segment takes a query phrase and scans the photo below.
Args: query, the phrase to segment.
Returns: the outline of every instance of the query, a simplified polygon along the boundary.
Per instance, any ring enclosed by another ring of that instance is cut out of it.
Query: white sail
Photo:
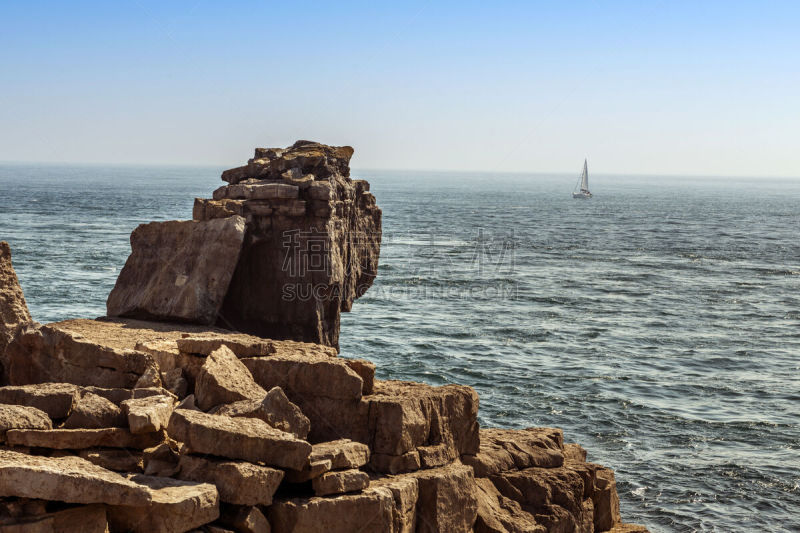
[[[588,191],[588,166],[586,158],[585,160],[581,178],[580,189],[583,191]]]

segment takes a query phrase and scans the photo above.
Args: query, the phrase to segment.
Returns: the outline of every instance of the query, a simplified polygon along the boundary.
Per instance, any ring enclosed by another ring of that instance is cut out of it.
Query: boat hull
[[[592,198],[592,194],[588,192],[573,192],[571,196],[575,199],[587,199]]]

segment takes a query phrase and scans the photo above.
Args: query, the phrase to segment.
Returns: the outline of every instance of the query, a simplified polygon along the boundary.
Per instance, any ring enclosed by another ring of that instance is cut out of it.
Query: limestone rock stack
[[[613,471],[586,461],[586,452],[577,444],[564,444],[561,430],[543,427],[523,430],[481,429],[478,423],[478,396],[472,388],[375,379],[375,364],[337,356],[338,317],[375,277],[379,238],[368,243],[365,251],[349,240],[351,232],[380,230],[380,214],[365,184],[349,180],[346,167],[353,150],[300,142],[286,150],[257,150],[255,160],[222,176],[231,183],[212,200],[198,200],[195,221],[145,225],[134,231],[132,253],[108,304],[131,318],[78,319],[43,325],[31,322],[5,247],[0,247],[0,363],[0,532],[276,532],[280,533],[555,532],[647,531],[621,521]],[[314,228],[325,231],[332,271],[306,273],[302,279],[339,288],[336,300],[272,301],[274,285],[292,282],[275,266],[283,260],[280,234]],[[342,268],[352,259],[361,264],[347,271]]]
[[[365,293],[377,274],[381,234],[381,213],[366,181],[349,178],[349,162],[354,150],[349,147],[335,147],[300,140],[287,149],[259,148],[245,166],[224,171],[221,178],[230,184],[215,190],[212,199],[195,199],[193,220],[152,223],[139,226],[131,236],[132,253],[107,301],[107,315],[166,320],[212,325],[265,337],[312,342],[338,347],[340,312],[350,310],[354,300]]]

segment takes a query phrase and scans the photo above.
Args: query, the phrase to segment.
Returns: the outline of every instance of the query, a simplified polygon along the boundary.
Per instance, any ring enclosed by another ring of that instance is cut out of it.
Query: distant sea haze
[[[506,427],[551,426],[564,428],[566,440],[584,445],[593,460],[615,469],[626,521],[643,523],[653,531],[800,531],[800,180],[676,179],[590,175],[591,200],[572,200],[576,176],[387,172],[357,172],[355,177],[368,179],[384,215],[384,239],[377,282],[342,320],[342,356],[373,359],[381,378],[469,384],[481,394],[481,425]],[[205,197],[220,184],[218,168],[0,165],[0,240],[8,240],[32,315],[40,322],[104,315],[106,298],[128,254],[130,230],[147,221],[191,218],[192,197]]]

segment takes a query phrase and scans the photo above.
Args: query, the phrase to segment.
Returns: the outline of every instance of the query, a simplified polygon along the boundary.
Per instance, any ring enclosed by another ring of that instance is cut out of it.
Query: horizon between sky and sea
[[[481,396],[480,424],[503,427],[552,426],[564,428],[565,439],[585,446],[590,459],[615,469],[625,520],[645,524],[653,531],[797,531],[800,502],[800,243],[796,237],[800,221],[800,180],[780,179],[617,176],[591,173],[592,200],[571,199],[578,172],[562,175],[405,171],[353,171],[353,177],[368,179],[384,215],[380,270],[374,286],[342,318],[341,355],[375,361],[379,378],[417,380],[433,384],[456,383],[474,386]],[[106,297],[129,253],[129,233],[141,222],[191,218],[192,197],[205,197],[220,184],[218,167],[0,164],[0,240],[10,241],[15,266],[34,319],[43,322],[104,315]]]

